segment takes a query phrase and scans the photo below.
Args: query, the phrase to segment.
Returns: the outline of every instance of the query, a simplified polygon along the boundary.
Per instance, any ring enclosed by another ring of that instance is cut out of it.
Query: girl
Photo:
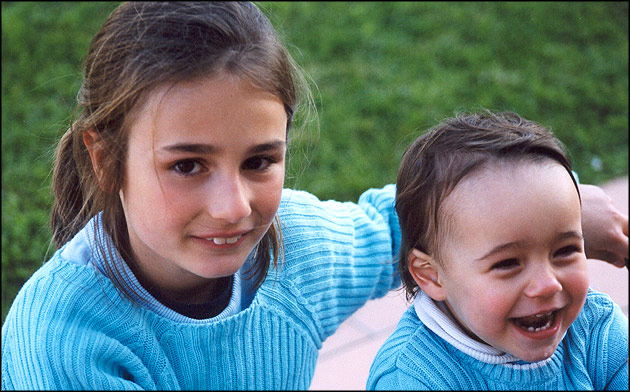
[[[371,367],[367,389],[441,390],[568,389],[628,389],[628,319],[607,295],[589,289],[581,220],[580,194],[561,144],[544,128],[510,113],[484,114],[455,117],[419,138],[406,151],[399,170],[396,203],[402,234],[399,268],[408,297],[415,297],[413,306],[406,311],[394,332],[381,347]]]
[[[301,76],[264,15],[252,3],[125,3],[115,10],[92,41],[85,64],[85,78],[79,94],[80,114],[59,143],[54,167],[52,224],[55,244],[61,249],[26,283],[11,308],[2,329],[2,388],[12,389],[308,389],[321,343],[351,314],[371,298],[382,296],[398,284],[393,260],[398,248],[398,222],[393,208],[394,186],[366,192],[356,204],[320,201],[305,192],[283,190],[286,151],[292,119],[299,102]]]
[[[51,220],[57,253],[29,279],[16,298],[2,328],[2,389],[306,389],[310,384],[320,346],[344,320],[368,300],[380,296],[398,285],[394,261],[400,238],[392,185],[367,191],[357,203],[321,202],[308,193],[283,189],[286,151],[291,125],[302,95],[309,99],[299,72],[264,15],[251,3],[125,3],[115,10],[94,38],[86,59],[77,117],[59,143],[52,180],[55,197]]]

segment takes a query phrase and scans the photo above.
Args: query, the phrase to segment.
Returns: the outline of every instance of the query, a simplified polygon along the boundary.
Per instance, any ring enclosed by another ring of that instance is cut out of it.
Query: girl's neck
[[[229,276],[210,280],[195,287],[179,290],[164,289],[160,287],[145,285],[145,283],[141,281],[141,283],[146,290],[156,298],[165,300],[172,303],[193,304],[202,304],[210,302],[220,296],[225,291],[226,287],[231,281],[233,277]]]
[[[175,292],[161,289],[156,286],[147,285],[139,279],[138,280],[145,289],[157,300],[165,306],[185,316],[196,319],[205,319],[214,317],[219,314],[226,308],[230,301],[232,293],[233,276],[229,276],[210,280],[205,287],[200,287],[184,292]]]
[[[135,263],[132,262],[128,264],[137,279],[144,289],[161,302],[177,303],[184,304],[202,304],[207,303],[218,297],[225,290],[226,282],[231,282],[232,276],[205,280],[194,286],[190,286],[182,288],[167,287],[151,280],[146,277]]]

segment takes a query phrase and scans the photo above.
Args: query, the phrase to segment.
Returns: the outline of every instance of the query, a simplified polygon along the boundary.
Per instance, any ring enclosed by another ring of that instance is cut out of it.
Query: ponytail
[[[68,129],[60,140],[55,152],[53,171],[52,189],[55,196],[52,210],[50,223],[52,230],[53,242],[55,246],[60,247],[73,237],[83,226],[79,223],[82,213],[85,209],[83,204],[85,199],[82,193],[81,179],[79,174],[77,165],[74,158],[74,138],[70,128]]]

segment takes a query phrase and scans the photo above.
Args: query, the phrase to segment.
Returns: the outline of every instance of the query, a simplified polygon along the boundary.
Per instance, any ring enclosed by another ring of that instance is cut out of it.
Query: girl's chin
[[[206,266],[204,266],[191,272],[200,277],[207,279],[216,279],[225,277],[230,276],[238,272],[243,265],[246,260],[233,260],[227,263],[215,264],[209,267],[212,268],[202,268]]]

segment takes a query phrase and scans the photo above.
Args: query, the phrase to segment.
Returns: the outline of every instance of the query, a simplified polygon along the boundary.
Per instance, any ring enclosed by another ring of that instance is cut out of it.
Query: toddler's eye
[[[503,260],[495,264],[490,269],[506,270],[514,268],[518,266],[519,264],[518,260],[514,258],[510,259]]]
[[[578,246],[572,245],[568,246],[566,246],[562,248],[561,248],[554,253],[554,257],[565,257],[573,255],[574,253],[578,253],[582,251],[581,250]]]

